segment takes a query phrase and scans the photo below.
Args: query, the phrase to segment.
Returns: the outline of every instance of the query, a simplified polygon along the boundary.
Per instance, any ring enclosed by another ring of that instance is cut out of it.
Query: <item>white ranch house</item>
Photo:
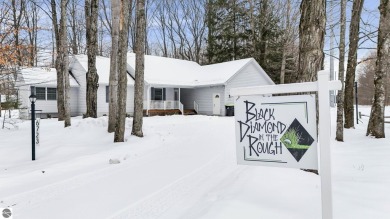
[[[183,114],[185,110],[191,110],[198,114],[209,115],[225,115],[225,105],[234,103],[230,93],[230,88],[275,84],[254,59],[250,58],[216,64],[202,66],[195,62],[163,57],[145,55],[145,71],[144,110],[147,115],[153,111],[174,110]],[[49,114],[55,117],[57,113],[56,102],[56,69],[29,68],[21,70],[19,84],[21,105],[29,110],[30,104],[28,98],[30,94],[31,86],[35,86],[37,98],[36,107],[44,117]],[[71,58],[69,67],[71,89],[70,98],[71,116],[79,116],[86,112],[86,85],[87,55],[76,55]],[[108,114],[108,90],[110,59],[105,57],[97,57],[97,69],[99,76],[99,82],[97,106],[98,116]],[[128,84],[126,112],[132,116],[134,108],[135,53],[128,53],[127,69],[128,73]]]

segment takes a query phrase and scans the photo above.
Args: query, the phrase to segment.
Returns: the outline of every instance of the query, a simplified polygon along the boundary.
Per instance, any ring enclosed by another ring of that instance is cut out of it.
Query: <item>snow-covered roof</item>
[[[249,58],[238,60],[215,64],[202,66],[195,62],[170,58],[146,55],[145,56],[145,67],[144,78],[147,83],[155,85],[175,86],[189,86],[187,87],[204,86],[219,85],[224,84],[245,66],[250,62],[255,60],[253,58]],[[135,53],[128,53],[128,64],[135,70]],[[269,83],[273,83],[271,79]],[[267,79],[269,78],[266,74]]]
[[[244,59],[214,64],[201,66],[200,70],[197,74],[198,78],[198,84],[204,85],[217,84],[224,84],[248,63],[254,59],[251,58],[248,58]]]
[[[155,56],[145,55],[145,62],[144,79],[147,83],[152,84],[172,85],[193,86],[196,79],[196,74],[200,67],[198,63],[191,61],[182,60],[170,58],[162,57]],[[134,53],[128,53],[128,57],[127,61],[131,68],[135,69],[135,60],[136,58]]]
[[[28,68],[20,70],[20,75],[22,76],[21,80],[23,80],[23,85],[40,86],[56,86],[57,84],[57,76],[56,69],[54,68],[44,68],[36,67],[34,68]],[[78,87],[79,85],[75,79],[71,76],[70,77],[70,86],[73,87]]]
[[[164,86],[175,86],[188,87],[205,86],[220,85],[224,84],[250,62],[254,62],[258,65],[253,58],[249,58],[221,63],[202,66],[195,62],[171,58],[155,56],[145,55],[145,68],[144,79],[148,84]],[[56,78],[55,69],[48,70],[41,68],[25,69],[23,74],[28,74],[24,76],[26,84],[30,84],[43,83],[52,85],[56,85]],[[97,72],[99,76],[99,84],[108,84],[110,71],[110,58],[96,56],[96,62]],[[87,55],[75,55],[70,60],[70,69],[74,70],[76,62],[80,64],[77,68],[81,70],[82,74],[75,74],[76,80],[71,77],[71,86],[78,86],[77,81],[79,77],[84,77],[84,73],[88,72],[88,59]],[[127,69],[134,77],[135,63],[135,53],[127,53]],[[128,74],[128,85],[134,85],[134,79]],[[264,77],[271,83],[273,82],[259,66],[259,70],[264,73]]]
[[[96,64],[97,72],[99,76],[99,84],[108,84],[109,82],[110,68],[110,58],[100,56],[96,56]],[[75,55],[74,57],[82,66],[86,73],[88,70],[88,56],[86,55]],[[128,81],[127,83],[132,85],[134,84],[134,80],[128,75]],[[71,63],[75,61],[72,59]]]

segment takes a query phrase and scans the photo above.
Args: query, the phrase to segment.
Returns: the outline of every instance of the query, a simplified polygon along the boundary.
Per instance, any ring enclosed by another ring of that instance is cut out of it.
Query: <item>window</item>
[[[57,89],[55,88],[47,88],[47,100],[57,100]]]
[[[151,90],[151,100],[166,100],[166,88],[156,88],[152,87]]]
[[[35,90],[36,99],[39,100],[57,100],[57,88],[52,88],[40,87],[36,87]]]
[[[46,88],[44,87],[36,87],[35,89],[36,95],[36,99],[39,100],[46,100]]]
[[[154,100],[163,100],[163,89],[161,88],[155,88],[154,91]]]
[[[109,86],[106,86],[106,103],[109,103]]]

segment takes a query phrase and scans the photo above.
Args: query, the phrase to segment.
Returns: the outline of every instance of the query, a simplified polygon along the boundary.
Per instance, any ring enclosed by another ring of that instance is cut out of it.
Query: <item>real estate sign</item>
[[[237,160],[238,164],[253,165],[259,165],[285,167],[311,169],[318,169],[317,142],[316,115],[315,95],[309,95],[282,96],[270,97],[258,96],[240,96],[236,97],[235,102],[236,137]]]

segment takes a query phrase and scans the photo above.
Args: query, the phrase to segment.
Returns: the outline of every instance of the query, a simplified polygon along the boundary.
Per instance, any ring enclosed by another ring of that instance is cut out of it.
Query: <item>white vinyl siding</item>
[[[225,116],[225,105],[229,103],[234,103],[233,97],[229,97],[230,90],[231,88],[242,87],[254,86],[267,85],[273,84],[263,75],[267,74],[254,62],[250,62],[227,82],[226,86],[222,86],[202,87],[190,89],[181,89],[181,100],[183,103],[185,109],[194,109],[193,102],[196,101],[199,105],[199,114],[213,115],[213,94],[220,93],[220,101],[221,99],[220,108],[221,116]]]
[[[79,83],[80,87],[79,86],[78,103],[78,107],[77,111],[79,112],[79,115],[86,113],[86,73],[84,69],[80,63],[76,60],[73,60],[75,63],[72,64],[70,69],[77,82]]]
[[[80,88],[78,102],[78,110],[82,116],[86,111],[86,74],[85,70],[77,60],[72,66],[71,70],[74,76],[79,83],[80,84]],[[106,96],[107,92],[106,87],[109,84],[99,84],[97,95],[97,112],[98,116],[108,115],[109,109],[109,104],[107,101]],[[129,85],[128,84],[127,91],[127,97],[126,112],[133,116],[134,104],[134,87]],[[132,80],[131,78],[127,80]]]
[[[37,100],[36,103],[36,110],[43,110],[39,112],[43,113],[41,114],[45,114],[44,116],[45,118],[47,113],[48,114],[52,114],[52,116],[57,116],[58,112],[57,107],[57,100]],[[71,87],[70,90],[70,98],[71,116],[76,116],[80,115],[79,111],[78,110],[78,93],[79,88],[77,87]],[[29,109],[30,111],[30,107],[29,105]]]
[[[106,86],[99,86],[97,92],[97,110],[98,116],[102,116],[104,114],[108,115],[108,109],[109,103],[106,102]],[[85,113],[84,110],[83,113]]]
[[[165,90],[166,94],[165,92],[166,100],[174,100],[174,88],[166,88]]]
[[[134,113],[134,86],[127,86],[127,95],[126,112],[128,113],[132,116]]]
[[[224,96],[224,86],[214,86],[212,87],[203,87],[191,89],[181,89],[181,101],[183,104],[185,109],[194,109],[194,101],[198,102],[199,108],[199,114],[209,115],[213,115],[213,94],[218,93],[220,94],[220,98],[221,102],[220,105],[221,111],[220,109],[221,115],[225,115],[225,110],[223,101],[225,97]]]
[[[104,84],[104,86],[99,86],[97,93],[97,110],[98,116],[108,115],[109,113],[109,102],[106,101],[107,88]],[[134,87],[132,86],[127,86],[126,108],[126,112],[130,114],[131,115],[133,115],[134,107]]]
[[[244,87],[252,86],[271,85],[271,83],[263,76],[266,74],[257,64],[253,62],[249,62],[248,64],[229,80],[226,86],[225,93],[225,103],[234,103],[234,101],[233,97],[229,97],[230,91],[231,88]]]
[[[70,88],[70,99],[71,115],[73,116],[77,116],[81,115],[80,111],[78,111],[79,95],[78,97],[79,91],[79,87],[72,87],[74,88]],[[53,101],[56,102],[58,101]]]

